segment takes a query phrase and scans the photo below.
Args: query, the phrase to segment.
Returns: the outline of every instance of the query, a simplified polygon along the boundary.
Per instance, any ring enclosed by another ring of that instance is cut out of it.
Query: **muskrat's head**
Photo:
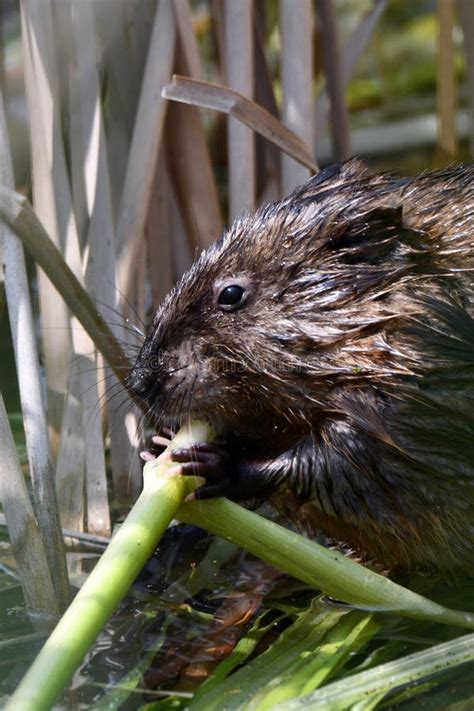
[[[237,429],[243,421],[256,424],[263,413],[273,412],[276,419],[300,417],[310,408],[324,407],[326,395],[341,379],[359,379],[390,370],[391,347],[385,337],[391,321],[399,316],[389,299],[394,284],[410,260],[408,252],[421,253],[416,234],[403,228],[400,208],[389,205],[383,178],[368,178],[358,162],[353,161],[323,171],[280,203],[271,204],[235,222],[221,240],[203,252],[189,272],[185,274],[160,306],[128,381],[156,418],[174,422],[193,414]],[[395,250],[399,253],[396,270],[386,256]]]

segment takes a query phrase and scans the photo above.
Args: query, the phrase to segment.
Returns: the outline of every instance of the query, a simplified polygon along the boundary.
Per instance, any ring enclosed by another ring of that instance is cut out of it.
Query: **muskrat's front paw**
[[[145,462],[154,460],[168,448],[175,435],[173,431],[168,428],[163,429],[163,434],[153,436],[147,450],[140,451],[139,454],[140,458]]]
[[[259,462],[244,460],[234,453],[223,443],[213,443],[201,442],[188,447],[174,449],[170,453],[170,459],[181,465],[183,474],[195,475],[204,478],[207,483],[195,490],[191,498],[198,499],[209,499],[223,496],[235,501],[247,500],[259,497],[267,487],[267,479],[264,468]]]
[[[199,442],[187,447],[181,447],[170,451],[170,460],[181,465],[183,475],[192,475],[204,478],[207,482],[195,491],[191,498],[206,499],[225,496],[232,497],[235,493],[235,485],[230,458],[226,448],[219,444],[204,442]]]

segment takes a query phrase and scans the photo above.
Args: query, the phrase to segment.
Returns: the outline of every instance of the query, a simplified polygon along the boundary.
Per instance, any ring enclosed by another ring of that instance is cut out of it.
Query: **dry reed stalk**
[[[161,98],[161,90],[170,77],[175,56],[176,36],[176,27],[172,4],[167,0],[160,0],[157,9],[142,84],[122,196],[117,231],[118,283],[121,292],[125,298],[131,291],[134,275],[134,265],[144,234],[145,225],[154,183],[167,103]]]
[[[265,13],[265,5],[258,2],[255,6],[254,29],[255,77],[255,102],[266,110],[276,118],[279,119],[279,112],[273,89],[272,75],[267,61],[265,49],[266,40]],[[281,154],[277,147],[257,133],[255,137],[256,147],[256,180],[257,202],[260,204],[276,200],[281,197]]]
[[[313,9],[311,0],[300,0],[296,3],[291,0],[280,0],[280,31],[282,39],[281,71],[283,100],[282,113],[283,122],[308,146],[308,152],[312,154],[313,126],[313,42],[314,22]],[[286,155],[282,155],[282,191],[286,195],[309,178],[310,173],[307,168]]]
[[[102,111],[102,101],[95,59],[97,55],[96,34],[93,11],[101,9],[88,3],[73,3],[74,35],[76,49],[75,58],[79,76],[77,109],[80,116],[80,149],[76,152],[86,196],[88,260],[84,266],[86,284],[105,320],[111,323],[111,329],[117,338],[128,341],[128,331],[121,327],[119,315],[115,316],[112,306],[118,303],[115,270],[115,252],[110,175]],[[91,347],[82,351],[80,376],[90,383],[81,388],[81,392],[88,393],[86,411],[94,410],[94,415],[86,418],[85,429],[89,444],[87,457],[88,525],[90,529],[108,533],[110,524],[104,463],[100,417],[97,407],[103,393],[99,393],[97,382],[92,381],[89,372],[96,369],[96,378],[100,373],[97,356]],[[107,410],[112,453],[111,462],[114,487],[118,500],[123,502],[130,492],[128,484],[130,477],[136,482],[134,490],[141,479],[141,470],[138,460],[133,455],[133,446],[127,434],[124,417],[135,417],[135,407],[122,389],[120,408],[111,401],[112,396],[118,396],[122,386],[107,365],[105,372]],[[122,45],[116,46],[118,38],[107,38],[116,45],[104,54],[114,69],[126,54],[123,50],[127,29],[121,26]],[[118,13],[121,23],[125,23],[124,8]],[[95,422],[96,430],[87,434],[91,422]],[[96,456],[96,462],[91,456],[94,451]],[[115,21],[111,24],[117,30]]]
[[[89,226],[89,220],[84,179],[84,168],[83,164],[84,148],[82,141],[82,127],[78,69],[71,55],[69,103],[69,138],[70,160],[71,191],[73,207],[81,249],[83,253],[87,243],[87,234]]]
[[[355,30],[349,36],[341,49],[341,75],[344,88],[348,83],[354,72],[357,63],[371,38],[375,28],[380,18],[387,6],[388,0],[375,0],[373,8],[364,14]],[[329,102],[326,87],[317,98],[315,104],[314,139],[314,144],[317,145],[317,140],[323,132],[329,116]]]
[[[56,56],[58,60],[58,80],[61,87],[59,96],[64,107],[64,125],[67,129],[66,141],[70,156],[68,165],[70,176],[72,203],[77,232],[81,252],[85,247],[88,224],[88,220],[82,164],[84,154],[82,141],[81,110],[79,91],[80,74],[74,49],[75,42],[74,31],[72,24],[72,0],[53,0],[53,23],[56,46]]]
[[[117,303],[114,232],[111,193],[105,133],[103,124],[101,94],[95,61],[96,51],[96,37],[92,5],[86,3],[72,4],[76,56],[79,78],[79,107],[81,118],[82,142],[82,154],[78,151],[86,197],[86,207],[89,227],[87,235],[88,259],[84,266],[86,286],[106,321],[114,320],[113,313],[106,307]],[[107,496],[107,487],[100,413],[98,409],[99,397],[97,378],[100,372],[96,355],[91,347],[81,356],[79,369],[84,385],[81,389],[88,401],[84,405],[84,431],[88,445],[86,458],[87,478],[87,511],[88,530],[107,535],[110,531],[110,518]],[[119,410],[109,403],[107,409],[110,425],[111,446],[118,454],[112,458],[112,475],[118,498],[123,499],[125,495],[120,489],[119,484],[129,472],[131,443],[125,435],[124,409]],[[115,394],[120,386],[109,368],[105,370],[107,379]],[[119,323],[111,329],[119,339],[124,336],[124,332]],[[134,406],[129,402],[127,412]],[[139,477],[139,471],[135,471],[135,477]]]
[[[27,608],[35,623],[35,614],[41,613],[56,616],[60,610],[55,589],[53,585],[44,545],[32,508],[22,470],[17,455],[2,395],[0,393],[0,440],[2,444],[2,455],[0,459],[0,495],[9,535]],[[37,623],[41,624],[41,618],[37,617]]]
[[[81,399],[82,393],[89,384],[84,377],[79,366],[81,361],[88,358],[93,349],[92,341],[87,337],[79,323],[72,318],[71,326],[72,331],[74,356],[69,366],[68,389],[65,402],[58,455],[56,465],[56,482],[62,525],[84,529],[85,505],[84,497],[85,457],[86,448],[83,409]],[[83,175],[86,158],[85,138],[83,129],[84,117],[84,97],[80,95],[84,79],[81,73],[76,48],[76,30],[73,26],[72,19],[73,3],[69,0],[63,0],[59,3],[55,3],[54,26],[56,33],[61,39],[60,49],[61,67],[58,71],[63,87],[67,87],[68,107],[71,119],[70,143],[72,190],[70,210],[76,214],[77,209],[81,226],[80,247],[88,253],[87,235],[90,219],[87,203],[86,187]],[[70,265],[82,285],[83,273],[82,259],[80,255],[76,263]]]
[[[128,0],[100,0],[100,2],[89,2],[90,9],[94,14],[97,33],[97,56],[107,82],[107,102],[111,101],[109,115],[113,121],[124,122],[129,139],[131,138],[140,88],[140,77],[134,76],[134,37],[127,12],[127,6],[136,5]],[[139,8],[135,7],[136,15],[140,15]]]
[[[211,160],[199,110],[193,107],[184,107],[173,103],[169,106],[166,123],[167,137],[166,143],[170,159],[169,163],[192,248],[209,246],[222,232],[222,220],[217,189],[215,182]],[[173,4],[177,23],[179,42],[176,60],[176,71],[199,80],[203,73],[197,44],[192,25],[192,17],[187,0],[174,0]]]
[[[172,242],[171,221],[171,187],[164,153],[162,149],[159,161],[155,196],[151,204],[146,231],[148,254],[149,274],[152,291],[153,304],[158,306],[173,286],[174,278],[172,271],[172,263],[171,246]]]
[[[79,541],[99,547],[103,550],[107,546],[110,541],[110,537],[97,536],[97,535],[66,528],[63,528],[62,531],[65,538]],[[7,527],[5,515],[0,513],[0,527]]]
[[[42,267],[68,306],[92,339],[98,351],[102,353],[116,376],[122,382],[131,365],[119,344],[98,311],[93,301],[69,268],[60,253],[52,242],[25,199],[4,188],[0,188],[0,215],[18,235],[35,261]],[[125,422],[126,430],[131,442],[136,436],[136,422],[126,415]]]
[[[176,193],[170,177],[169,171],[167,165],[164,178],[168,186],[167,190],[167,194],[169,198],[169,218],[171,242],[171,255],[172,273],[175,280],[183,274],[190,268],[194,260],[194,251],[189,241],[184,220]]]
[[[99,535],[110,535],[111,529],[110,513],[108,499],[104,450],[97,382],[97,354],[93,356],[81,356],[78,361],[78,367],[80,379],[82,412],[82,422],[85,444],[86,495],[87,515],[87,531]]]
[[[181,105],[171,101],[168,111],[166,126],[166,146],[168,151],[170,170],[180,204],[191,248],[209,246],[222,232],[222,222],[218,194],[208,149],[198,108]]]
[[[103,108],[107,139],[113,211],[114,217],[118,215],[125,177],[128,157],[139,96],[144,63],[148,46],[153,17],[157,0],[102,0],[90,4],[94,13],[97,37],[97,63],[100,70],[102,85],[106,87],[106,96]],[[150,7],[153,13],[149,16]]]
[[[133,301],[137,316],[142,324],[145,322],[146,302],[147,269],[146,252],[146,242],[144,239],[141,244],[137,262],[135,290],[135,297]]]
[[[98,371],[93,342],[78,321],[73,318],[72,323],[74,350],[74,358],[70,366],[69,387],[74,383],[74,391],[67,394],[59,452],[56,467],[56,486],[61,507],[61,518],[63,525],[73,526],[71,517],[79,521],[80,512],[86,513],[88,530],[108,534],[110,530],[110,519],[108,507],[104,449],[101,422],[97,379]],[[84,459],[77,457],[78,448],[84,455]],[[86,507],[83,502],[85,490],[87,490]],[[77,473],[72,467],[76,461],[78,465]],[[80,483],[84,476],[85,465],[85,487]],[[80,407],[78,412],[76,398],[80,399]],[[73,435],[66,436],[73,426]],[[83,523],[78,525],[79,530],[83,530]],[[95,515],[101,523],[96,524]],[[76,475],[79,481],[73,481]],[[83,438],[83,443],[78,441]]]
[[[4,230],[0,225],[0,319],[3,315],[5,303],[5,295],[4,274],[5,270],[4,237]]]
[[[5,288],[15,357],[28,458],[33,487],[36,513],[42,539],[46,551],[51,577],[53,581],[56,595],[55,603],[58,608],[64,608],[69,600],[69,589],[65,553],[61,533],[48,434],[48,429],[41,384],[41,376],[35,334],[35,329],[23,248],[19,240],[9,227],[2,226],[4,240]],[[13,170],[2,97],[0,92],[0,173],[2,185],[13,188]],[[20,513],[22,505],[19,498]]]
[[[176,20],[184,66],[186,67],[186,74],[195,79],[200,80],[204,79],[199,50],[193,28],[192,19],[192,12],[189,4],[189,0],[173,0],[173,6]]]
[[[48,58],[49,70],[49,87],[54,108],[50,113],[44,112],[46,125],[42,128],[53,135],[52,162],[51,174],[53,183],[57,224],[63,241],[64,253],[68,264],[81,284],[83,280],[83,266],[72,202],[61,130],[59,107],[61,101],[58,88],[58,73],[55,69],[54,44],[44,51],[51,52]],[[91,431],[91,420],[83,409],[85,425],[82,429],[84,436],[88,435],[94,439],[96,446],[86,447],[86,472],[88,477],[93,477],[96,484],[95,489],[97,499],[101,491],[106,491],[106,482],[103,447],[100,456],[98,441],[102,442],[102,437],[94,437]],[[85,376],[95,361],[90,359],[89,354],[94,351],[92,341],[77,321],[72,328],[73,351],[79,360],[79,389],[81,393],[91,388],[90,378]],[[92,55],[91,72],[84,68],[83,55],[78,51],[78,59],[79,83],[81,118],[84,123],[84,111],[91,113],[90,124],[85,127],[86,134],[89,130],[93,140],[98,132],[97,112],[89,111],[89,104],[83,95],[88,93],[95,68]],[[42,42],[53,41],[54,34],[50,4],[45,2],[40,15],[32,15],[32,25]],[[56,29],[63,30],[63,34],[72,38],[77,35],[71,24],[71,12],[73,5],[63,1],[60,11],[56,16],[58,23]],[[83,156],[87,168],[87,160],[91,158],[87,143],[89,136],[82,136]],[[58,467],[57,472],[57,487],[71,484]],[[101,520],[108,518],[108,504],[105,496],[105,510],[101,516]],[[69,456],[66,451],[61,460],[69,468]],[[62,57],[62,62],[67,66],[70,50],[68,46],[68,53]],[[84,43],[90,35],[86,28],[81,38]],[[58,491],[62,500],[68,497],[69,492]],[[81,507],[77,501],[70,506],[75,510]],[[94,48],[86,47],[86,53],[93,52]],[[65,412],[63,416],[70,420],[69,413]],[[72,405],[72,401],[68,398],[65,402]],[[40,110],[44,110],[44,104],[40,104]],[[72,487],[74,492],[78,492],[77,487]],[[61,75],[68,75],[65,70]],[[87,365],[82,365],[85,358]],[[100,486],[96,483],[101,478]],[[86,199],[90,197],[90,189]],[[83,8],[88,9],[87,3]],[[81,152],[79,148],[75,153]]]
[[[211,0],[211,9],[217,53],[217,65],[215,69],[217,73],[218,81],[223,84],[227,75],[225,41],[225,31],[224,8],[222,0]]]
[[[5,3],[0,3],[0,87],[6,87],[5,57],[6,46],[7,42],[6,37],[6,26],[7,8]]]
[[[148,44],[150,38],[158,0],[123,0],[125,8],[125,15],[130,31],[134,33],[133,41],[133,45],[135,57],[136,71],[141,79],[146,61],[146,56]]]
[[[253,21],[253,0],[224,0],[224,20],[226,64],[226,83],[232,89],[251,100],[254,94]],[[253,132],[230,115],[227,123],[228,159],[229,209],[229,220],[232,221],[244,211],[252,210],[255,206],[256,190],[255,159],[255,142]]]
[[[307,148],[299,138],[270,113],[254,102],[247,99],[237,92],[227,88],[204,82],[195,81],[185,77],[173,76],[172,82],[164,87],[162,94],[166,98],[192,105],[219,111],[230,115],[269,140],[283,151],[297,160],[315,172],[318,168]]]
[[[8,227],[2,224],[0,228],[0,251],[1,287],[5,286],[5,291],[16,363],[28,457],[32,474],[36,481],[36,492],[53,479],[49,448],[47,424],[42,397],[39,361],[36,347],[35,332],[23,249],[18,239]],[[2,451],[0,466],[0,500],[8,520],[8,530],[27,607],[30,613],[48,613],[55,616],[59,610],[59,603],[52,581],[44,546],[42,532],[37,525],[25,483],[23,473],[19,464],[2,398],[0,421]],[[2,96],[0,92],[0,179],[2,184],[13,186],[13,171]]]
[[[458,8],[459,20],[463,31],[464,49],[466,59],[467,79],[467,89],[470,107],[470,146],[471,156],[474,156],[474,5],[471,0],[458,0]]]
[[[52,127],[57,127],[60,120],[57,98],[58,94],[52,52],[54,46],[50,5],[48,0],[41,5],[33,0],[21,0],[22,33],[26,94],[29,113],[29,124],[33,186],[33,201],[39,217],[57,247],[64,251],[64,225],[60,224],[56,209],[55,179],[52,173],[52,166],[56,159],[58,135]],[[43,350],[48,390],[48,418],[53,436],[53,451],[57,450],[57,437],[61,424],[63,402],[67,380],[67,368],[71,353],[71,344],[68,313],[66,307],[40,270],[38,276]]]
[[[457,151],[456,122],[456,83],[454,67],[454,48],[453,39],[454,17],[454,0],[438,0],[437,8],[438,22],[438,51],[437,74],[437,102],[438,124],[438,144],[439,160],[443,163],[452,159]]]
[[[62,527],[83,531],[85,515],[84,489],[85,477],[85,440],[83,424],[83,414],[81,398],[81,387],[79,381],[77,358],[75,359],[69,370],[67,392],[58,453],[56,464],[56,486]]]
[[[123,381],[131,365],[123,350],[97,309],[92,299],[84,289],[45,230],[26,198],[0,185],[0,217],[14,230],[33,259],[44,271],[74,315],[92,339],[98,351],[102,353],[119,379]]]
[[[110,461],[112,474],[114,497],[119,505],[131,505],[140,493],[141,481],[141,464],[137,455],[138,437],[137,433],[139,417],[139,412],[122,387],[115,375],[107,367],[106,372],[111,377],[106,381],[109,394],[107,408],[107,412],[109,424],[110,448]],[[120,391],[120,398],[116,395]]]
[[[147,60],[147,56],[158,0],[120,0],[123,6],[123,38],[117,45],[117,53],[128,55],[129,64],[126,69],[129,75],[130,91],[125,92],[123,87],[122,91],[131,117],[130,128],[130,136],[132,135],[135,117],[140,97],[141,85]],[[121,74],[117,77],[123,86]],[[115,10],[116,0],[112,3]]]
[[[331,130],[333,145],[333,159],[340,162],[350,157],[351,149],[349,119],[344,97],[344,83],[342,73],[342,66],[341,51],[334,5],[332,0],[318,0],[317,7],[321,25],[321,37],[323,60],[326,78],[326,88],[330,101],[330,108]]]

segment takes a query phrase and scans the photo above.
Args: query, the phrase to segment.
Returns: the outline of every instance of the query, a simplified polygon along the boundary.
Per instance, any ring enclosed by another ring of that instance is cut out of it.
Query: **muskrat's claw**
[[[171,451],[170,458],[173,462],[181,463],[183,474],[199,476],[205,479],[209,482],[215,483],[223,478],[224,462],[226,457],[223,451],[216,445],[205,442],[196,443],[188,447],[177,448]]]
[[[163,435],[166,435],[170,442],[176,435],[176,433],[172,428],[168,427],[163,427],[162,430]]]
[[[144,450],[139,452],[139,455],[142,460],[146,462],[151,461],[157,458],[157,455],[152,452],[149,450]]]
[[[175,434],[175,433],[167,428],[162,431],[163,433],[169,436],[157,435],[152,436],[150,448],[139,453],[140,458],[145,462],[155,460],[163,450],[168,448]]]
[[[201,442],[188,447],[174,449],[170,453],[170,460],[181,464],[183,474],[194,475],[204,478],[206,483],[194,491],[187,499],[208,499],[220,497],[226,497],[234,501],[255,499],[267,488],[268,480],[264,468],[259,463],[245,460],[240,458],[222,442]]]
[[[235,482],[231,473],[230,459],[225,447],[217,443],[199,442],[187,447],[177,448],[171,451],[170,460],[181,464],[183,474],[198,476],[205,479],[206,483],[200,487],[188,498],[199,499],[206,499],[226,496],[230,498],[235,491]]]
[[[154,435],[152,438],[152,443],[158,447],[162,449],[165,449],[169,447],[174,436],[174,434],[170,438],[160,435]]]

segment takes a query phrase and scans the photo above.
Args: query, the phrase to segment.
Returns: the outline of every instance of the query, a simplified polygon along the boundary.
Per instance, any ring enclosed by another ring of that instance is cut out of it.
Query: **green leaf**
[[[207,693],[197,695],[189,707],[190,711],[210,711],[224,708],[228,711],[244,708],[261,690],[267,684],[274,684],[275,680],[298,671],[301,665],[306,663],[309,654],[318,647],[326,635],[339,621],[343,617],[348,614],[347,610],[328,611],[321,603],[320,598],[315,598],[308,609],[298,616],[295,622],[283,632],[269,649],[214,687]]]
[[[470,634],[433,647],[381,665],[369,670],[334,682],[318,690],[317,694],[312,694],[274,707],[274,711],[339,711],[351,708],[355,705],[357,709],[375,708],[362,702],[378,701],[390,691],[411,683],[417,683],[433,675],[441,673],[463,664],[474,661],[474,634]]]

